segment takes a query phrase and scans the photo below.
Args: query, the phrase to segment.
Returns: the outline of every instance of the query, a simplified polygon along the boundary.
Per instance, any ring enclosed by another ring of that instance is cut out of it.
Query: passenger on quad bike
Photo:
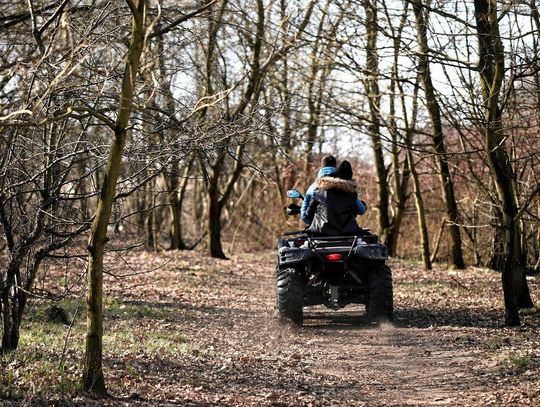
[[[323,157],[322,162],[322,167],[319,171],[317,180],[310,185],[303,199],[303,202],[300,211],[300,217],[306,224],[311,225],[313,219],[314,213],[308,213],[308,209],[312,198],[318,186],[319,179],[320,180],[327,177],[336,178],[336,159],[332,155]],[[356,196],[355,202],[358,209],[358,214],[364,214],[367,208],[366,204]],[[350,176],[348,180],[352,181],[352,169],[349,162],[346,160],[349,170],[350,168]],[[355,193],[356,191],[356,185],[355,187]]]
[[[307,230],[315,236],[359,235],[363,232],[356,222],[355,218],[357,214],[361,215],[366,212],[366,204],[360,200],[358,206],[356,201],[359,200],[357,193],[357,186],[356,182],[352,180],[352,168],[350,162],[346,160],[339,165],[334,175],[322,177],[317,180],[317,188],[314,192],[305,216],[313,221]]]
[[[336,170],[336,158],[331,155],[327,155],[322,158],[321,163],[321,167],[318,172],[317,179],[327,176],[330,176],[334,174]],[[309,187],[305,193],[303,202],[301,207],[300,214],[301,219],[307,224],[311,224],[312,218],[305,217],[314,192],[317,187],[317,183],[315,180]]]

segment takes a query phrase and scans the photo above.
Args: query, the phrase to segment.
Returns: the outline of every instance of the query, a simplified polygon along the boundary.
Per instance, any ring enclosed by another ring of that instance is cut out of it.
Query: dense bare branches
[[[260,246],[270,247],[283,224],[284,189],[311,179],[319,154],[329,152],[355,160],[361,183],[367,183],[371,208],[378,207],[377,222],[372,210],[365,218],[366,226],[379,226],[395,255],[422,256],[429,268],[430,238],[440,235],[434,255],[461,267],[463,263],[518,270],[516,298],[527,300],[524,272],[540,266],[540,208],[538,204],[540,128],[539,12],[536,2],[442,2],[369,0],[335,0],[302,4],[285,0],[245,2],[241,0],[149,1],[145,13],[138,9],[143,0],[122,2],[78,0],[47,1],[25,0],[0,5],[0,225],[3,269],[0,280],[3,351],[16,347],[18,326],[40,264],[51,256],[82,250],[82,241],[92,221],[109,175],[104,176],[111,138],[121,145],[115,182],[99,229],[128,227],[133,245],[145,239],[150,247],[186,248],[206,240],[209,254],[225,258],[221,238],[236,245],[242,232]],[[130,59],[131,15],[136,26],[144,27],[136,67]],[[504,262],[518,250],[512,266]],[[106,247],[107,237],[102,234],[99,245]]]

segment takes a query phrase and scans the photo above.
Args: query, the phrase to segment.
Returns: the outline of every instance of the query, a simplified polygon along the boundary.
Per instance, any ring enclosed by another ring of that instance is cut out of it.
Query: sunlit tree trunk
[[[502,123],[502,109],[499,103],[500,94],[504,77],[504,51],[499,31],[496,0],[474,0],[479,49],[479,68],[484,110],[484,122],[482,128],[484,134],[486,151],[495,183],[502,210],[502,226],[504,230],[506,258],[502,275],[502,281],[505,305],[505,323],[509,326],[520,325],[519,309],[520,303],[527,306],[532,306],[532,302],[525,283],[526,293],[521,292],[518,298],[518,288],[524,276],[523,254],[521,244],[517,200],[513,185],[512,169],[505,150],[505,141]]]
[[[413,188],[419,229],[421,240],[421,248],[423,265],[426,270],[431,270],[432,266],[430,256],[429,235],[426,220],[423,200],[419,178],[414,161],[414,159],[411,148],[407,149],[407,160],[413,182]]]
[[[132,102],[141,54],[143,49],[147,6],[147,0],[138,0],[135,4],[128,0],[128,4],[132,12],[132,30],[130,44],[126,59],[126,64],[123,78],[117,117],[100,195],[94,220],[92,223],[88,245],[89,256],[88,261],[87,325],[83,374],[83,386],[85,390],[101,394],[107,393],[102,367],[103,340],[103,261],[105,245],[107,241],[107,228],[109,221],[122,161],[122,156],[127,136],[127,129],[132,108]]]
[[[182,239],[181,224],[181,206],[179,198],[179,178],[178,163],[176,162],[170,166],[170,173],[164,173],[163,177],[166,186],[169,199],[170,230],[170,244],[169,248],[172,250],[181,250],[186,248]]]

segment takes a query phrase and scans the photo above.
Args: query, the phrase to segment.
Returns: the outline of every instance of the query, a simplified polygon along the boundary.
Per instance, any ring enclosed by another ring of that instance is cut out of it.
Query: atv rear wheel
[[[303,325],[303,284],[300,278],[295,274],[295,270],[292,268],[282,269],[278,269],[276,273],[276,293],[277,309],[282,320],[289,321],[298,326]]]
[[[366,305],[366,311],[369,320],[374,322],[391,321],[393,316],[393,293],[392,276],[390,268],[386,264],[381,264],[374,267],[370,272],[368,280],[368,301]]]

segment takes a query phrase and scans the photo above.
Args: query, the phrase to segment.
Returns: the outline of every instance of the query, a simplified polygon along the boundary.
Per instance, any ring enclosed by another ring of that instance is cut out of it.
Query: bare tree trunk
[[[382,241],[386,243],[388,239],[388,231],[390,227],[389,210],[388,170],[385,165],[381,138],[380,135],[380,102],[381,96],[378,81],[379,79],[377,41],[378,26],[377,23],[377,5],[372,2],[374,0],[364,0],[362,1],[366,16],[366,31],[367,38],[366,49],[366,78],[364,82],[368,97],[370,116],[370,122],[368,128],[368,132],[371,142],[377,176],[378,198],[378,212],[379,234]]]
[[[171,249],[184,250],[188,248],[184,241],[182,235],[182,206],[188,182],[189,173],[193,162],[191,160],[185,164],[184,170],[181,181],[171,184],[170,197],[171,227]]]
[[[425,216],[425,212],[419,179],[414,162],[411,149],[408,149],[407,153],[408,157],[408,162],[413,182],[413,187],[416,207],[417,217],[421,238],[422,258],[425,270],[431,270],[432,266],[430,257],[429,236]]]
[[[315,2],[311,0],[308,4],[305,16],[299,26],[295,39],[263,61],[263,51],[265,28],[265,8],[263,0],[255,0],[255,7],[257,15],[255,32],[250,42],[251,56],[247,82],[235,108],[231,109],[227,102],[225,108],[225,119],[229,124],[239,122],[244,116],[249,106],[256,106],[261,93],[262,82],[271,66],[286,56],[293,43],[304,30],[310,18]],[[244,167],[242,163],[246,138],[242,137],[236,141],[238,145],[234,159],[234,168],[225,183],[222,194],[219,185],[224,168],[225,157],[230,154],[226,147],[232,141],[232,135],[224,138],[215,152],[217,158],[214,164],[205,162],[201,154],[199,158],[203,172],[207,173],[208,210],[207,227],[207,239],[210,255],[225,258],[221,245],[221,224],[221,213]],[[207,66],[206,73],[207,89],[211,89],[212,78],[215,74],[209,65],[213,54],[210,47],[206,57]],[[216,42],[217,28],[210,30],[210,43]],[[200,110],[200,120],[204,119],[209,109],[205,108]],[[215,20],[220,24],[223,17],[224,6]],[[206,167],[210,168],[206,171]]]
[[[2,288],[1,296],[3,327],[3,332],[1,346],[1,353],[6,353],[17,349],[19,340],[19,330],[20,322],[18,318],[19,314],[19,284],[16,277],[19,275],[20,261],[16,260],[11,262],[6,270],[7,276],[6,284]]]
[[[451,243],[452,261],[455,268],[460,269],[466,268],[463,258],[461,236],[459,225],[458,209],[454,191],[453,183],[446,157],[446,149],[444,143],[443,130],[439,103],[438,103],[431,77],[429,61],[429,49],[427,41],[427,27],[421,0],[415,0],[413,3],[413,8],[416,19],[416,24],[417,36],[420,48],[419,59],[419,71],[425,94],[427,107],[430,116],[432,127],[432,135],[437,163],[439,170],[443,196],[446,207],[447,216],[449,221],[449,230],[451,238]]]
[[[326,1],[323,10],[323,14],[319,23],[313,46],[310,56],[310,74],[307,80],[308,89],[307,102],[309,117],[307,125],[307,132],[304,171],[305,178],[310,179],[313,166],[314,156],[313,150],[318,141],[321,141],[319,131],[321,124],[321,105],[323,93],[327,76],[331,68],[330,64],[325,64],[321,68],[320,54],[324,44],[321,47],[322,36],[330,3],[330,1]]]
[[[421,187],[418,172],[417,174],[413,153],[413,133],[416,126],[418,111],[418,79],[414,89],[412,104],[412,116],[410,121],[409,119],[406,107],[405,95],[402,84],[398,81],[397,84],[400,94],[402,110],[402,115],[406,131],[405,138],[405,142],[407,150],[407,163],[413,184],[413,189],[419,230],[421,238],[422,258],[425,270],[431,270],[432,266],[431,262],[430,253],[429,235],[425,216],[425,212],[423,199],[421,191]]]
[[[146,213],[145,227],[146,235],[146,245],[148,249],[153,251],[157,251],[157,247],[156,224],[156,206],[155,197],[151,188],[150,185],[148,190],[145,194],[148,198],[149,207]]]
[[[229,198],[232,192],[236,182],[240,176],[243,169],[242,156],[244,153],[244,145],[240,144],[236,150],[234,168],[227,181],[222,193],[219,187],[219,182],[224,163],[224,156],[221,156],[213,166],[211,174],[209,174],[208,189],[207,226],[207,245],[212,257],[227,259],[223,251],[221,240],[221,216],[223,209]]]
[[[484,134],[486,151],[502,208],[502,225],[504,229],[506,256],[502,277],[505,306],[505,323],[509,326],[520,326],[519,305],[517,288],[520,276],[524,276],[524,268],[520,235],[517,202],[512,179],[512,169],[506,155],[502,121],[502,111],[499,100],[504,74],[504,51],[499,32],[496,0],[475,0],[474,5],[479,44],[479,68],[485,116],[482,128]],[[527,298],[523,298],[532,306],[532,302],[527,288]]]
[[[127,137],[127,129],[132,107],[132,102],[139,64],[144,42],[147,0],[138,0],[136,5],[129,1],[129,5],[133,14],[131,39],[127,57],[114,132],[102,186],[95,217],[91,227],[88,245],[89,256],[88,274],[87,313],[87,325],[85,355],[83,374],[83,386],[85,390],[101,394],[107,393],[102,366],[103,338],[103,261],[105,245],[107,241],[107,228],[120,172],[122,155]]]
[[[394,196],[396,201],[394,213],[390,223],[390,227],[388,231],[387,243],[389,255],[395,255],[398,247],[398,239],[408,197],[410,172],[409,157],[406,156],[401,170],[400,158],[401,148],[399,148],[399,133],[396,120],[396,102],[398,94],[399,70],[399,55],[401,50],[400,46],[403,28],[407,20],[408,10],[408,3],[406,3],[398,26],[396,30],[391,26],[393,46],[393,61],[390,85],[390,91],[388,127],[392,141],[391,151],[392,159],[392,167]],[[387,4],[382,4],[385,8]]]
[[[208,195],[207,222],[208,243],[210,255],[215,258],[227,259],[227,256],[225,256],[221,242],[221,208],[219,198],[219,189],[217,179],[214,179],[209,185]]]
[[[170,165],[170,173],[164,172],[163,176],[169,199],[170,229],[170,244],[169,248],[172,250],[180,250],[185,249],[185,245],[182,239],[181,224],[181,204],[179,198],[179,179],[178,162],[175,161]]]
[[[47,158],[43,178],[43,186],[40,192],[39,206],[30,232],[17,243],[11,226],[11,222],[6,212],[3,191],[0,191],[0,219],[9,254],[9,259],[6,269],[6,280],[0,274],[0,319],[2,323],[2,339],[0,345],[0,354],[12,351],[18,348],[20,333],[20,326],[28,295],[32,288],[36,275],[38,266],[43,256],[41,250],[31,254],[34,245],[41,236],[45,227],[45,214],[58,209],[51,198],[54,186],[53,181],[57,172],[57,164],[55,164],[57,135],[53,125],[50,132],[44,131],[47,148],[45,152]],[[34,266],[27,269],[26,285],[23,281],[21,270],[24,261],[30,255]]]
[[[234,168],[231,175],[227,180],[223,193],[221,193],[219,185],[225,162],[226,148],[232,136],[225,139],[214,164],[210,166],[208,181],[207,246],[212,257],[227,259],[223,251],[221,240],[221,213],[243,168],[242,159],[244,147],[241,141],[237,147]],[[233,122],[241,117],[251,102],[258,99],[261,90],[260,83],[263,74],[260,62],[264,33],[265,10],[262,0],[256,0],[257,19],[257,27],[252,49],[252,59],[249,64],[251,68],[247,85],[239,102],[229,118]],[[207,65],[207,88],[211,89],[212,70]],[[217,27],[211,36],[210,41],[216,41]],[[221,23],[224,7],[220,11],[219,22]],[[209,50],[207,54],[207,64],[212,55]],[[206,165],[201,161],[201,167]],[[206,110],[200,115],[206,114]]]
[[[289,85],[289,66],[287,58],[282,59],[282,68],[279,75],[281,84],[277,88],[283,92],[283,108],[281,114],[283,118],[283,133],[280,140],[280,145],[286,154],[290,152],[292,145],[292,137],[291,120],[292,114],[291,97],[291,93]],[[289,40],[289,30],[290,24],[287,12],[287,0],[280,0],[280,15],[282,23],[282,37],[283,35],[282,44],[285,46]]]
[[[506,256],[504,231],[502,227],[499,226],[492,229],[491,252],[489,266],[491,269],[502,272],[504,269],[505,260]],[[494,202],[494,206],[492,211],[494,219],[502,219],[503,217],[501,210],[498,206],[499,202]]]

